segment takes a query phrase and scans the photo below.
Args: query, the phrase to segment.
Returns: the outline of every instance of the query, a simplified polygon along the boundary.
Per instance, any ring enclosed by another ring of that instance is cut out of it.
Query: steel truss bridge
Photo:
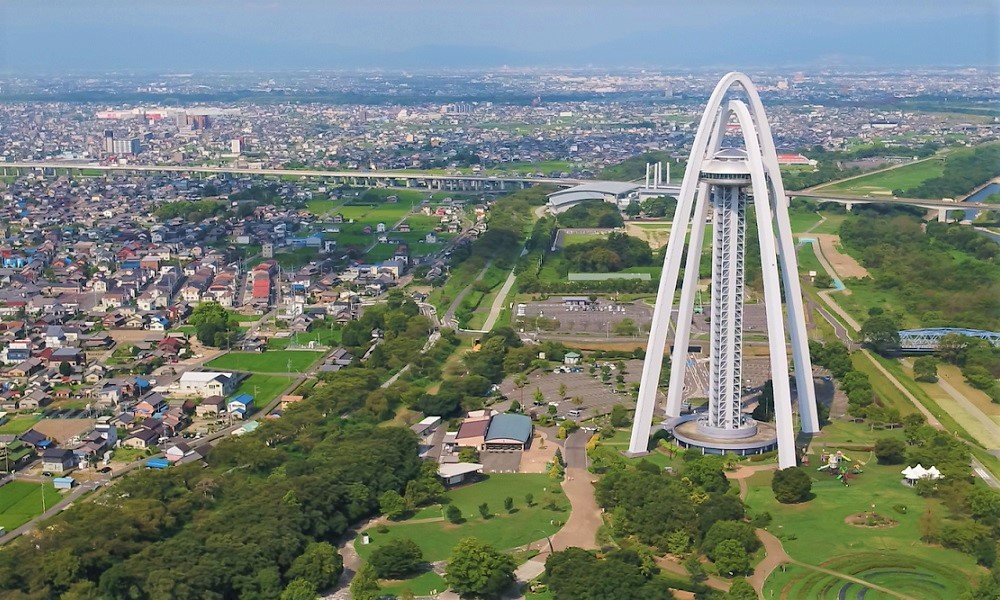
[[[937,349],[941,338],[950,334],[955,334],[984,340],[996,347],[1000,347],[1000,333],[981,330],[958,328],[930,328],[899,331],[900,343],[900,349],[906,351],[918,351],[931,352]]]

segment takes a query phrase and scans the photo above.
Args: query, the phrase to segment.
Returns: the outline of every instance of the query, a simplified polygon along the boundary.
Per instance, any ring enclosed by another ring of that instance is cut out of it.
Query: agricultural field
[[[230,352],[209,362],[205,366],[210,369],[256,373],[304,373],[325,353],[317,351],[292,350],[288,351],[275,350],[260,353],[254,352]]]
[[[15,416],[11,417],[4,423],[0,427],[0,434],[13,435],[19,435],[30,429],[41,419],[41,415],[29,415],[27,416]]]
[[[49,481],[41,484],[31,482],[13,481],[0,487],[0,526],[5,527],[8,532],[22,525],[42,513],[43,497],[46,508],[50,508],[62,498]]]
[[[893,190],[913,188],[925,181],[943,175],[944,163],[944,158],[934,158],[920,162],[909,164],[881,172],[863,176],[824,186],[817,191],[834,192],[862,195],[891,195]]]

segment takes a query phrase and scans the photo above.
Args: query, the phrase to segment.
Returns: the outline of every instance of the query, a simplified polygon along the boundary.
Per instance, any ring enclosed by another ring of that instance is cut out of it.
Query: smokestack
[[[650,183],[650,169],[651,165],[647,162],[646,166],[645,179],[645,188],[649,189]]]

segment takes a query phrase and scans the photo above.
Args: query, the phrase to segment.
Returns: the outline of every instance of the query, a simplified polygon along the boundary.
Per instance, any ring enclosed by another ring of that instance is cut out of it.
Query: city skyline
[[[856,67],[919,66],[994,66],[1000,53],[997,26],[1000,4],[992,0],[966,0],[948,3],[894,1],[872,5],[855,1],[832,3],[776,2],[764,8],[724,0],[666,9],[645,0],[629,1],[613,5],[588,3],[586,11],[561,0],[534,6],[522,1],[497,5],[467,5],[450,1],[435,3],[434,8],[393,1],[366,8],[343,2],[298,2],[292,12],[286,6],[270,2],[146,3],[127,5],[102,0],[86,3],[4,1],[0,3],[0,72],[99,72],[113,70],[164,71],[217,71],[381,68],[394,69],[523,67],[527,66],[689,68],[832,66]],[[738,44],[739,36],[722,36],[704,45],[719,13],[755,32],[754,44]]]

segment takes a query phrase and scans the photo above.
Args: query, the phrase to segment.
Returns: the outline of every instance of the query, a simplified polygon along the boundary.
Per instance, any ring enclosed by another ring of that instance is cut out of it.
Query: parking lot
[[[626,318],[631,319],[643,333],[648,331],[652,318],[652,307],[642,302],[616,303],[605,298],[587,306],[568,306],[559,297],[549,301],[525,303],[524,316],[515,315],[515,323],[526,331],[536,330],[536,324],[540,318],[558,321],[559,325],[556,331],[565,333],[615,335],[615,326]]]

